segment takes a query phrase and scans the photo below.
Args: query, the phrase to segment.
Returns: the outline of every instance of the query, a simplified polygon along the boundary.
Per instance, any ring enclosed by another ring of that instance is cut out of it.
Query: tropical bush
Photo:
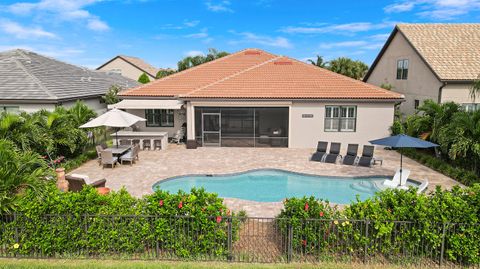
[[[415,189],[403,190],[388,190],[377,193],[373,198],[362,201],[357,200],[340,212],[333,208],[329,207],[328,203],[311,197],[306,197],[299,199],[289,199],[284,202],[285,208],[277,218],[281,232],[286,237],[289,232],[293,233],[292,243],[294,250],[303,254],[317,255],[329,253],[333,254],[366,255],[381,255],[388,257],[409,253],[413,255],[428,257],[440,257],[441,248],[443,243],[447,260],[474,264],[480,262],[480,184],[475,184],[471,187],[465,188],[455,187],[451,190],[443,191],[439,188],[429,194],[417,194]]]
[[[124,189],[105,195],[99,195],[94,188],[86,187],[80,192],[61,192],[51,185],[46,195],[40,197],[29,190],[19,204],[15,216],[4,219],[3,225],[0,229],[4,234],[0,236],[0,245],[12,246],[16,244],[18,248],[11,248],[7,250],[22,255],[31,255],[35,253],[41,253],[46,256],[74,255],[100,257],[113,256],[117,254],[138,257],[145,255],[159,255],[167,253],[172,256],[186,258],[206,255],[217,256],[227,256],[228,229],[230,226],[234,234],[238,229],[239,221],[232,221],[230,212],[216,194],[207,193],[202,189],[192,189],[190,193],[180,192],[172,194],[161,190],[141,198],[132,197]]]
[[[438,104],[431,100],[426,100],[423,105],[419,107],[417,113],[409,116],[403,121],[397,119],[390,128],[392,135],[403,133],[431,141],[440,145],[434,154],[440,157],[444,164],[440,160],[436,162],[431,159],[427,159],[436,169],[444,173],[451,174],[463,173],[463,169],[473,172],[463,176],[456,176],[462,183],[469,184],[473,182],[480,182],[480,111],[468,112],[461,109],[460,105],[452,102]],[[410,154],[411,156],[425,158],[419,155]],[[471,174],[477,175],[473,178]],[[457,171],[449,171],[453,169]]]
[[[43,159],[41,159],[39,155],[30,151],[19,151],[12,142],[4,139],[0,139],[0,214],[7,212],[13,212],[17,207],[19,200],[26,191],[40,195],[45,186],[48,178],[52,176],[51,171]]]

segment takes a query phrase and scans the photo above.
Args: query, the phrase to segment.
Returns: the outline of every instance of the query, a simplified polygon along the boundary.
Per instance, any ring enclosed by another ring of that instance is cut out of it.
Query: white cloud
[[[393,27],[395,23],[391,22],[384,22],[376,24],[368,22],[354,22],[356,23],[337,24],[333,24],[315,27],[305,26],[296,27],[294,26],[289,26],[279,30],[286,33],[295,34],[311,34],[334,33],[347,33],[349,34],[359,32],[363,32],[373,30]]]
[[[184,53],[186,57],[187,56],[191,57],[198,56],[202,56],[206,55],[201,51],[195,50],[190,50],[192,51],[188,51]]]
[[[190,38],[205,38],[209,37],[208,30],[208,28],[204,28],[200,30],[200,32],[189,34],[188,34],[183,37]]]
[[[451,20],[474,11],[480,10],[480,0],[401,0],[393,4],[385,7],[384,11],[388,13],[397,13],[418,10],[417,15],[437,20]]]
[[[88,28],[95,31],[104,31],[109,29],[108,25],[95,15],[93,15],[83,8],[102,1],[104,0],[41,0],[33,3],[27,2],[20,2],[7,6],[7,11],[17,15],[21,15],[25,16],[33,14],[48,16],[52,16],[57,19],[65,21],[84,21]]]
[[[319,47],[322,49],[334,49],[347,48],[351,48],[359,50],[374,50],[382,47],[384,43],[382,42],[370,42],[363,40],[356,40],[352,41],[347,41],[335,42],[321,43]]]
[[[292,48],[293,46],[287,38],[281,37],[274,37],[263,35],[259,35],[249,32],[245,32],[237,33],[233,31],[230,31],[230,32],[242,37],[242,39],[229,42],[231,44],[247,43],[248,44],[258,44],[266,46],[274,47],[287,48]]]
[[[93,18],[88,21],[87,27],[92,30],[97,31],[106,31],[110,29],[108,25],[104,22],[100,20],[97,18]]]
[[[184,20],[180,25],[174,24],[166,24],[162,26],[161,25],[161,29],[172,30],[179,30],[183,29],[192,28],[196,26],[201,22],[197,20],[192,21],[186,20]]]
[[[222,0],[224,1],[219,1],[214,3],[213,1],[209,1],[205,2],[205,4],[208,10],[215,12],[227,12],[232,13],[233,11],[234,10],[230,8],[231,2],[227,0]]]
[[[12,35],[19,39],[43,38],[58,38],[55,34],[44,30],[40,27],[36,26],[32,26],[30,27],[21,25],[15,22],[6,20],[7,21],[0,21],[0,29],[4,32],[8,34]]]

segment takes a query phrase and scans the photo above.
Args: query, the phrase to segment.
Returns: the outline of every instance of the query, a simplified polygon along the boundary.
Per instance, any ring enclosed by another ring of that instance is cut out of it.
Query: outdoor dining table
[[[130,149],[130,146],[120,146],[116,147],[110,147],[105,150],[107,150],[111,151],[114,156],[119,156],[123,154]]]

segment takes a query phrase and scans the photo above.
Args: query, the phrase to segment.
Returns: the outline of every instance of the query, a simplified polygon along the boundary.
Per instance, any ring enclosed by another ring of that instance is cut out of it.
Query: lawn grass
[[[356,268],[360,269],[375,268],[385,268],[389,269],[398,268],[407,268],[404,266],[388,266],[374,265],[352,264],[334,264],[330,263],[314,264],[299,263],[285,264],[249,264],[217,262],[187,262],[153,261],[140,261],[118,260],[46,260],[24,259],[0,259],[0,269],[14,268],[29,269],[29,268],[54,269],[73,268],[77,269],[98,268],[115,268],[152,269],[160,268],[164,269],[175,268],[209,269],[226,268],[233,268],[244,269],[248,268],[261,269],[269,269],[278,268],[282,269],[295,268],[306,268],[345,269]]]

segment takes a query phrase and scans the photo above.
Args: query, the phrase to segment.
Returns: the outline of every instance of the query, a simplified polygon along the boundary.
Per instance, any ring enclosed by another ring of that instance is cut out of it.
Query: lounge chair
[[[324,162],[327,163],[336,163],[338,158],[341,157],[339,158],[343,157],[340,155],[341,143],[334,142],[332,143],[331,143],[329,152],[324,158]]]
[[[402,169],[398,168],[392,180],[385,180],[383,183],[383,185],[388,187],[391,188],[396,188],[400,186],[406,186],[406,183],[410,174],[410,170],[406,169]]]
[[[136,145],[134,146],[124,154],[120,157],[121,162],[122,166],[124,162],[130,162],[130,165],[132,165],[135,160],[138,160],[139,145]]]
[[[323,141],[319,141],[317,145],[317,149],[315,153],[312,155],[311,160],[311,161],[315,161],[320,162],[322,161],[324,156],[326,153],[328,145],[328,142]]]
[[[359,145],[357,144],[348,144],[347,151],[346,155],[344,156],[342,160],[342,164],[347,165],[354,165],[358,159],[357,152],[358,154],[358,149]]]
[[[86,180],[90,181],[92,180],[88,180],[88,176],[81,175],[75,174],[71,174],[73,175],[66,175],[65,177],[66,179],[69,183],[69,191],[76,192],[78,192],[82,190],[85,185],[89,185],[94,187],[97,188],[101,187],[105,187],[106,179],[102,179],[96,180],[90,183],[86,183]]]
[[[373,163],[374,159],[373,154],[374,156],[374,146],[364,145],[363,148],[362,156],[359,159],[357,163],[357,165],[367,167],[371,167]]]
[[[154,142],[154,150],[158,149],[161,150],[162,148],[162,141],[158,139],[156,139],[152,142]]]
[[[151,150],[151,140],[149,139],[144,139],[143,142],[143,150],[147,149],[150,150]]]
[[[115,165],[117,162],[118,164],[118,157],[114,157],[112,151],[108,150],[103,150],[101,153],[101,162],[104,169],[105,164],[106,165],[111,165],[113,169]]]

